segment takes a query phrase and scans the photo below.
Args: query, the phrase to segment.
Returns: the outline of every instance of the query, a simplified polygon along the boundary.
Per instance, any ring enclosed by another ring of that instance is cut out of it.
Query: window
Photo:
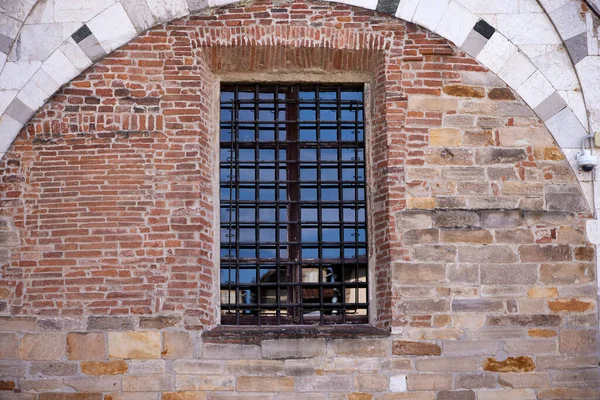
[[[284,84],[236,84],[222,86],[220,117],[220,252],[221,320],[224,325],[352,324],[368,322],[366,186],[363,103],[363,86]]]

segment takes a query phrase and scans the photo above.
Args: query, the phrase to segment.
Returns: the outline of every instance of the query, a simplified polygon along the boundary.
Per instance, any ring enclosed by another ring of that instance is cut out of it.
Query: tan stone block
[[[559,349],[562,354],[592,354],[598,351],[598,330],[585,330],[561,329],[559,336]]]
[[[113,399],[105,397],[100,393],[39,393],[39,400],[104,400],[113,400]]]
[[[408,97],[408,109],[412,110],[421,111],[432,111],[441,112],[455,110],[458,108],[458,99],[452,98],[446,98],[434,96],[419,96],[413,95]]]
[[[408,263],[402,262],[404,263],[393,263],[393,273],[397,280],[407,285],[414,284],[431,284],[440,283],[446,281],[446,265],[442,264]]]
[[[530,372],[528,373],[500,373],[499,376],[498,383],[502,386],[513,388],[542,388],[551,386],[549,373],[538,373]]]
[[[326,376],[304,376],[296,378],[297,380],[297,392],[315,392],[319,393],[326,392],[347,392],[349,388],[352,388],[353,382],[352,377],[348,376],[334,375],[330,375]]]
[[[352,393],[347,396],[347,400],[371,400],[373,399],[373,395],[372,394],[364,393]]]
[[[407,209],[412,209],[431,210],[435,208],[436,203],[436,199],[433,197],[407,197]]]
[[[102,360],[106,359],[106,343],[104,333],[69,333],[67,336],[67,355],[70,360]]]
[[[128,363],[129,373],[133,375],[142,374],[156,374],[165,373],[166,369],[166,364],[165,360],[159,359],[150,359],[146,360],[129,360]]]
[[[548,338],[555,337],[557,336],[557,332],[555,330],[547,329],[531,329],[528,331],[528,335],[532,337],[543,338]]]
[[[543,400],[568,399],[573,400],[583,400],[600,399],[600,389],[592,388],[572,388],[556,388],[539,391],[538,395],[538,399]]]
[[[183,359],[181,360],[174,360],[172,365],[174,371],[178,374],[188,374],[211,375],[217,375],[222,373],[223,369],[223,362],[216,360],[187,360]]]
[[[435,358],[420,359],[416,360],[416,369],[420,371],[429,372],[467,372],[478,371],[480,363],[479,358],[475,357],[439,357]]]
[[[502,193],[506,195],[518,195],[522,196],[535,195],[543,195],[544,184],[540,183],[511,182],[504,182],[502,185]]]
[[[242,376],[237,378],[237,390],[243,392],[257,392],[264,391],[268,388],[269,391],[278,392],[289,392],[294,391],[294,378],[288,377],[271,377],[249,376]]]
[[[409,332],[409,338],[415,340],[449,340],[456,339],[465,333],[462,329],[454,328],[412,328]]]
[[[476,392],[478,400],[536,400],[537,398],[534,391],[531,389],[516,389],[512,390],[479,390]]]
[[[555,287],[532,287],[534,288],[529,289],[527,293],[528,297],[535,298],[549,298],[558,297],[558,289]]]
[[[554,263],[550,264],[542,264],[540,268],[540,281],[541,281],[547,284],[582,284],[592,282],[595,280],[595,273],[593,264],[589,263]]]
[[[481,229],[453,229],[451,230],[442,230],[440,233],[440,239],[442,242],[453,243],[462,243],[485,244],[489,244],[493,242],[493,236],[489,230]]]
[[[594,304],[592,302],[582,301],[575,299],[568,300],[557,300],[548,302],[548,306],[552,312],[583,312],[595,309],[594,308]]]
[[[235,359],[256,359],[260,358],[261,352],[260,346],[251,344],[223,343],[204,343],[202,354],[202,358],[209,359],[224,360]]]
[[[506,127],[500,128],[499,134],[500,144],[501,146],[510,147],[526,147],[530,146],[537,147],[543,147],[552,146],[554,142],[551,136],[547,134],[544,128],[538,127],[523,127],[514,126],[510,127]]]
[[[61,333],[34,333],[32,334],[25,334],[22,338],[19,347],[19,355],[22,360],[61,360],[66,354],[66,335]]]
[[[452,151],[444,147],[430,147],[425,149],[425,159],[426,163],[436,165],[456,165],[454,166],[463,165],[474,165],[474,151],[473,149],[458,147],[460,148],[453,148]]]
[[[331,344],[333,351],[338,355],[346,355],[367,357],[385,357],[388,353],[389,341],[386,339],[334,339]]]
[[[77,391],[84,392],[110,392],[118,390],[121,384],[121,376],[101,376],[99,377],[71,378],[66,378],[64,381],[65,386],[69,386]]]
[[[285,362],[280,360],[233,360],[231,361],[227,361],[225,367],[228,372],[238,375],[249,375],[278,374],[283,373],[285,368]]]
[[[122,377],[122,390],[125,392],[154,391],[171,391],[175,389],[174,375],[152,374],[147,375],[141,375],[135,376],[131,375]]]
[[[462,137],[460,129],[450,128],[431,128],[430,131],[429,144],[432,146],[457,146],[461,145],[462,141]]]
[[[163,358],[193,358],[194,348],[191,338],[188,332],[172,331],[163,331],[163,349],[162,354]]]
[[[274,396],[273,393],[211,393],[210,399],[213,400],[273,400]]]
[[[484,326],[486,318],[484,315],[462,314],[458,315],[454,315],[454,326],[461,329],[466,328],[480,328]]]
[[[12,333],[0,333],[0,360],[9,360],[18,359],[19,338],[16,334]]]
[[[452,386],[452,374],[409,374],[407,378],[408,390],[415,391],[439,390],[450,389]]]
[[[104,400],[154,400],[158,398],[158,392],[114,392],[112,393],[107,393],[104,398]]]
[[[97,376],[102,375],[114,375],[125,374],[128,370],[128,365],[125,361],[119,360],[115,360],[113,361],[106,361],[108,362],[100,361],[96,362],[92,361],[82,361],[80,365],[81,365],[81,372],[87,375]]]
[[[416,392],[394,393],[390,393],[381,395],[376,398],[379,400],[437,400],[437,396],[436,392],[428,391],[423,391],[421,392]]]
[[[437,345],[433,343],[419,342],[408,341],[398,340],[394,340],[392,344],[392,355],[401,355],[424,356],[437,356],[441,354],[441,348]]]
[[[64,384],[63,379],[19,379],[19,388],[23,391],[34,391],[38,392],[47,391],[61,391],[67,389]]]
[[[332,357],[334,358],[323,358],[315,367],[314,373],[318,375],[332,374],[343,375],[350,375],[356,372],[363,373],[373,373],[377,371],[379,363],[377,358],[361,358],[361,362],[357,365],[356,358]]]
[[[411,360],[402,358],[387,358],[381,360],[381,369],[385,370],[398,371],[407,371],[412,370]]]
[[[206,400],[207,396],[206,392],[163,392],[161,400]]]
[[[177,375],[175,384],[178,391],[230,391],[234,390],[235,378],[232,376],[225,376],[221,375],[217,376],[187,375]]]
[[[267,340],[262,341],[261,345],[263,358],[270,359],[282,359],[303,358],[307,358],[316,356],[325,355],[326,351],[326,343],[325,339],[311,339],[304,338],[300,339],[289,339]]]
[[[36,321],[36,317],[11,317],[5,316],[0,318],[0,332],[16,332],[33,331],[37,330]]]
[[[517,357],[509,357],[505,360],[497,362],[495,358],[489,358],[484,362],[483,369],[487,371],[494,372],[530,372],[535,370],[535,366],[534,362],[532,358],[528,356],[521,356]]]
[[[378,375],[361,374],[354,377],[354,386],[355,390],[367,392],[378,392],[385,391],[388,389],[389,381],[388,376]]]
[[[132,331],[126,332],[108,332],[108,348],[109,358],[136,359],[147,359],[160,358],[161,352],[160,332],[156,331],[142,331],[138,332]]]

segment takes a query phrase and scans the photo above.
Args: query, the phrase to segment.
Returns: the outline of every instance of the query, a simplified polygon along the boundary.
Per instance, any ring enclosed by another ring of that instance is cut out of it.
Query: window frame
[[[366,308],[367,316],[357,323],[361,324],[368,324],[375,314],[374,311],[375,301],[370,297],[373,292],[374,278],[373,258],[374,254],[370,233],[372,229],[372,210],[373,204],[371,192],[368,184],[371,178],[369,147],[370,147],[369,130],[371,117],[369,103],[370,99],[369,84],[363,79],[346,81],[337,79],[333,82],[325,82],[321,79],[311,79],[308,75],[304,81],[290,80],[284,80],[270,81],[260,80],[260,84],[267,86],[278,83],[288,86],[299,84],[316,85],[320,84],[345,86],[350,85],[356,88],[359,84],[362,91],[363,117],[361,123],[363,127],[363,141],[362,139],[364,177],[362,181],[365,186],[364,195],[365,218],[366,248],[365,264],[366,272]],[[220,152],[220,135],[221,127],[220,114],[221,106],[220,97],[224,86],[229,86],[233,84],[256,84],[257,80],[246,80],[233,79],[218,82],[216,95],[220,98],[217,102],[218,112],[217,134],[218,138],[217,145]],[[219,269],[217,282],[218,290],[218,319],[223,327],[234,327],[237,325],[224,324],[221,308],[221,282],[220,278],[221,272],[220,250],[217,254]],[[323,323],[323,316],[321,312],[320,323],[316,326],[334,326],[339,327],[344,325],[339,324]],[[245,327],[268,326],[274,325],[261,323],[258,317],[259,323],[243,324]],[[305,321],[300,325],[295,321],[291,324],[275,324],[279,327],[291,327],[301,325],[305,325]],[[218,189],[219,197],[217,210],[221,210],[221,197]],[[221,227],[220,213],[217,213],[217,226]],[[220,157],[217,157],[218,172],[220,170]],[[221,187],[220,178],[217,182],[217,188]],[[221,239],[216,248],[221,249]],[[298,266],[296,270],[300,271],[302,267]],[[303,259],[298,261],[302,263]]]

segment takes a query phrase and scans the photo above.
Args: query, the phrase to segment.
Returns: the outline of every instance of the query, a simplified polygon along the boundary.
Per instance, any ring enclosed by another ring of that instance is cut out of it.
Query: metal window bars
[[[295,84],[232,84],[222,86],[220,115],[221,319],[223,325],[355,324],[368,322],[367,239],[363,88],[355,85]]]

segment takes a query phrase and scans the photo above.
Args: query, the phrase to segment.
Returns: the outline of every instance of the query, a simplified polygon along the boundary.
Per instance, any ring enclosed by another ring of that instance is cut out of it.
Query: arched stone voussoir
[[[463,0],[338,0],[329,2],[355,6],[386,13],[422,26],[449,40],[494,72],[519,94],[546,124],[561,148],[575,148],[587,133],[586,114],[578,81],[567,87],[558,86],[562,75],[553,72],[556,68],[556,61],[544,53],[535,57],[535,47],[561,43],[556,31],[548,29],[549,20],[537,3],[519,9],[518,0],[510,0],[500,9],[492,2]],[[209,8],[235,4],[238,0],[121,0],[113,2],[107,1],[107,7],[101,10],[55,49],[44,61],[26,62],[17,60],[6,65],[0,76],[0,155],[6,151],[24,124],[57,90],[95,62],[150,28]],[[506,15],[528,20],[531,25],[524,30],[529,34],[517,34],[505,20]],[[572,63],[563,61],[559,69],[572,78],[575,74]],[[41,18],[35,8],[30,16]]]

